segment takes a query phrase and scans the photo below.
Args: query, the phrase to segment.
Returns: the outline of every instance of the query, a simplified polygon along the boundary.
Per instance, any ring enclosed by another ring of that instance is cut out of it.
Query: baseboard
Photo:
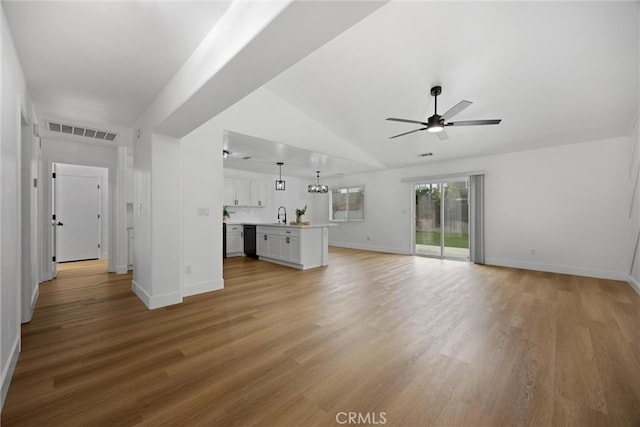
[[[22,317],[21,322],[22,324],[27,323],[31,321],[35,308],[39,294],[39,285],[36,285],[36,286],[30,300],[30,309],[29,316],[28,318]],[[22,314],[24,317],[24,312]]]
[[[627,278],[627,283],[635,290],[638,295],[640,295],[640,283],[633,278],[632,276],[628,275]]]
[[[158,295],[151,296],[134,280],[132,280],[132,290],[149,309],[154,309],[168,306],[181,303],[182,301],[182,297],[180,293],[176,292],[169,293]]]
[[[369,251],[387,253],[406,255],[410,255],[412,254],[405,249],[401,248],[393,248],[382,246],[363,244],[340,242],[335,242],[329,241],[328,245],[331,246],[352,249],[364,250]]]
[[[40,284],[36,285],[33,293],[31,299],[31,305],[32,311],[36,309],[35,308],[39,295],[39,285]]]
[[[2,378],[0,402],[0,411],[2,411],[8,392],[11,380],[13,376],[18,359],[19,355],[19,337],[17,337],[13,344],[9,358],[8,362],[2,372]]]
[[[190,296],[223,289],[224,285],[223,279],[217,280],[202,282],[187,286],[183,287],[182,295],[183,297]]]
[[[128,266],[126,265],[117,265],[115,271],[116,274],[127,274],[128,270]]]
[[[495,258],[487,258],[485,264],[490,265],[507,267],[546,272],[574,275],[577,276],[598,278],[612,280],[627,281],[627,276],[622,273],[613,271],[596,269],[590,269],[579,267],[556,265],[533,263],[523,261]]]

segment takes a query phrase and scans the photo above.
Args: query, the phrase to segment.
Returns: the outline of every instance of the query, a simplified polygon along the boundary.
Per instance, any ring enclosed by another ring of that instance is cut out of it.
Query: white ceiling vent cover
[[[48,121],[48,129],[53,132],[76,135],[100,140],[113,142],[120,136],[116,133],[102,130],[96,130],[68,124],[64,124]]]

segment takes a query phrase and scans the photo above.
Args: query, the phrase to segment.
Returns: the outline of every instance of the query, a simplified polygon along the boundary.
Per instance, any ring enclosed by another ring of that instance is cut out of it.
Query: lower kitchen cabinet
[[[299,227],[277,226],[257,226],[257,253],[259,259],[301,269],[316,267],[328,264],[328,254],[327,247],[328,227]]]
[[[243,252],[243,226],[240,224],[227,224],[226,231],[226,253],[227,257],[242,256]]]

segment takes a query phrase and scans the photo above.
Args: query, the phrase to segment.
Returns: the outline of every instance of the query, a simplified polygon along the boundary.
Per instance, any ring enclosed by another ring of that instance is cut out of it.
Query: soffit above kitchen
[[[373,169],[370,165],[318,152],[299,148],[294,146],[236,132],[224,130],[224,138],[223,149],[229,152],[229,156],[222,162],[225,168],[276,175],[280,172],[276,162],[283,162],[282,171],[283,176],[291,176],[311,179],[316,176],[316,171],[320,169],[322,177],[327,177],[351,173],[365,172]]]

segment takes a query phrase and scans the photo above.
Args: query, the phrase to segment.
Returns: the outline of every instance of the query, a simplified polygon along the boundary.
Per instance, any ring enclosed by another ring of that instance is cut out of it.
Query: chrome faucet
[[[278,209],[277,219],[280,223],[281,215],[280,211],[283,210],[284,212],[284,224],[287,224],[286,213],[286,209],[284,206],[280,206]]]

